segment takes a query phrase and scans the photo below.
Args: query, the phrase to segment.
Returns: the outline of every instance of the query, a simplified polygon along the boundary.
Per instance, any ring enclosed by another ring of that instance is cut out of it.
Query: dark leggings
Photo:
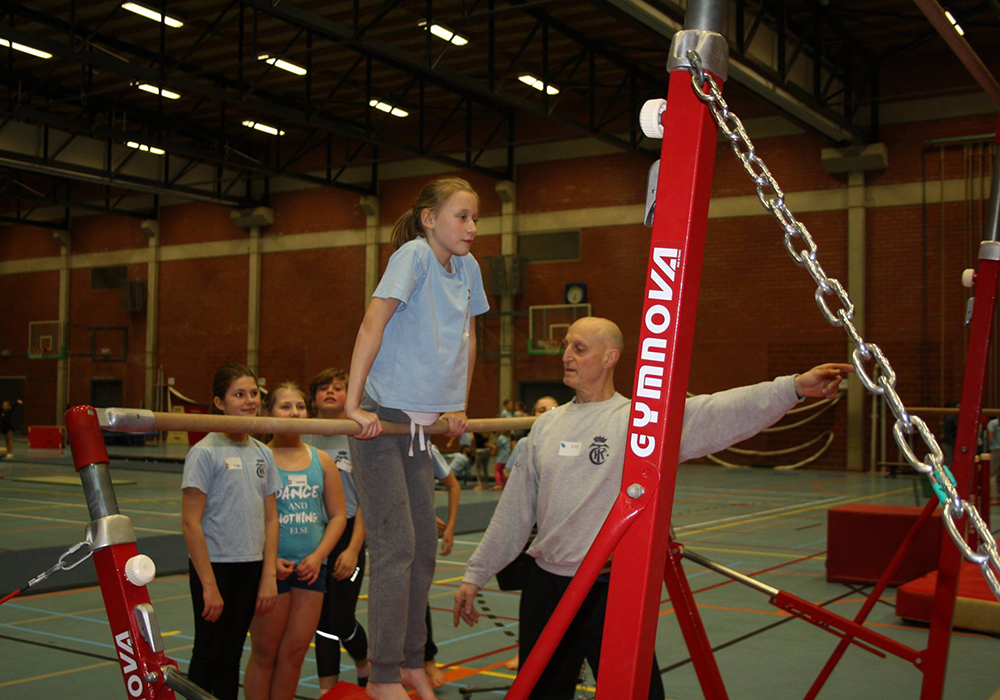
[[[427,643],[426,643],[424,656],[425,662],[435,660],[438,650],[433,638],[433,634],[431,620],[431,611],[428,603],[426,616],[427,636]]]
[[[337,557],[346,549],[350,542],[356,519],[350,518],[341,538],[328,558],[327,571],[327,587],[315,641],[315,652],[318,676],[323,677],[340,675],[341,644],[354,661],[361,661],[367,658],[368,641],[365,629],[356,619],[355,611],[364,576],[366,560],[366,548],[362,544],[357,563],[358,572],[353,581],[349,578],[342,581],[335,579],[332,575]],[[339,640],[331,639],[335,635]]]
[[[188,675],[191,680],[221,700],[237,700],[241,659],[248,631],[254,615],[263,562],[212,563],[212,567],[223,602],[223,611],[215,622],[206,622],[201,614],[204,608],[203,586],[193,564],[189,561],[189,579],[194,615],[195,639]]]

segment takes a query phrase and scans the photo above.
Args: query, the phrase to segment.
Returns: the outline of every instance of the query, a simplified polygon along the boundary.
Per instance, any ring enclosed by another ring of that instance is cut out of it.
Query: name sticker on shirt
[[[293,487],[300,486],[308,486],[308,480],[306,474],[288,474],[288,484]]]
[[[229,470],[243,469],[243,465],[242,460],[238,457],[225,457],[225,463],[226,469]]]
[[[560,456],[578,456],[582,447],[582,443],[578,442],[571,442],[561,441],[558,454]]]
[[[339,457],[336,461],[336,465],[339,470],[350,474],[353,470],[353,466],[350,460],[344,457]]]

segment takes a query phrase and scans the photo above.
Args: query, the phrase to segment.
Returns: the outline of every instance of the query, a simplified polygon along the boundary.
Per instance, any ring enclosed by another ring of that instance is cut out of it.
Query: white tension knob
[[[129,582],[136,586],[144,586],[153,581],[156,573],[156,568],[152,559],[146,555],[141,554],[131,557],[126,563],[125,568],[125,575]]]
[[[962,286],[968,288],[972,288],[974,283],[975,274],[975,270],[970,268],[963,271],[961,278]]]
[[[666,100],[660,98],[645,101],[640,111],[639,118],[640,127],[645,136],[649,138],[662,139],[663,137],[662,115],[666,108]]]

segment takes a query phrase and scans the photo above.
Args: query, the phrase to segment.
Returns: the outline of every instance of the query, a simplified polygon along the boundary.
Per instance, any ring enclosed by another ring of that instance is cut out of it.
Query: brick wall
[[[757,214],[709,221],[690,384],[691,391],[706,392],[804,370],[820,362],[846,358],[846,337],[826,324],[815,307],[811,278],[787,258],[778,228],[769,217]],[[981,204],[922,205],[918,203],[867,210],[867,336],[885,350],[899,373],[899,391],[907,403],[935,405],[959,396],[965,348],[962,318],[968,292],[958,285],[959,274],[975,259],[975,240],[982,225]],[[260,372],[272,383],[289,377],[303,382],[325,365],[347,366],[364,309],[364,248],[356,246],[261,255]],[[248,262],[244,254],[161,262],[157,361],[182,392],[207,402],[212,372],[223,363],[246,360]],[[515,310],[525,313],[530,305],[562,303],[565,282],[586,281],[594,313],[615,318],[625,334],[627,348],[617,372],[619,389],[630,394],[650,231],[641,225],[583,226],[580,261],[529,263],[525,276],[526,292],[515,299]],[[524,164],[516,170],[517,212],[528,214],[642,203],[649,158],[635,154],[615,154]],[[889,149],[889,169],[867,176],[869,187],[927,182],[936,189],[943,159],[937,150],[923,151],[927,139],[985,133],[995,128],[995,116],[987,115],[886,126],[881,134]],[[275,222],[263,238],[365,227],[356,195],[339,190],[307,189],[272,195]],[[145,320],[120,311],[117,298],[89,291],[89,270],[73,271],[71,321],[79,325],[127,325],[133,359],[117,368],[126,384],[127,402],[142,397]],[[819,156],[826,143],[810,135],[758,139],[759,150],[787,192],[845,188],[845,177],[826,174]],[[28,319],[55,317],[58,272],[0,275],[2,298],[31,300],[0,316],[4,345],[22,354]],[[228,209],[203,203],[163,207],[160,244],[210,244],[246,240],[247,234],[232,224]],[[74,253],[146,247],[135,220],[100,216],[73,219]],[[749,444],[766,450],[797,444],[832,429],[837,439],[818,464],[827,467],[844,465],[847,408],[842,403],[801,429],[761,437]],[[847,282],[847,213],[842,210],[807,212],[800,216],[816,237],[826,272]],[[52,422],[55,364],[27,363],[14,357],[0,361],[1,374],[29,373],[29,421]],[[7,227],[0,236],[0,261],[58,255],[58,247],[45,230]],[[380,223],[386,227],[411,205],[428,176],[386,180],[380,184]],[[492,415],[500,400],[497,357],[480,357],[477,363],[469,414]],[[753,188],[727,147],[718,149],[713,196],[753,196]],[[515,382],[558,381],[562,375],[559,357],[514,357]],[[71,400],[89,399],[88,378],[112,370],[105,365],[74,360]],[[463,174],[480,193],[482,217],[501,212],[493,181],[478,174]],[[944,178],[965,178],[968,160],[960,148],[944,150]],[[479,260],[500,253],[499,236],[481,236],[473,250]],[[499,319],[487,320],[479,347],[496,349]],[[514,322],[518,337],[527,336],[527,317],[519,314]],[[393,247],[379,246],[380,270],[384,268]],[[132,265],[129,277],[143,279],[146,265]],[[499,309],[499,297],[490,297],[491,308]]]

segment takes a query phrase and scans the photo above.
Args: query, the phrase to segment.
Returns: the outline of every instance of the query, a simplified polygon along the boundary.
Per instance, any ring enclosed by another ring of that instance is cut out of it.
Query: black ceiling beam
[[[4,215],[0,215],[0,224],[7,225],[17,225],[28,226],[53,230],[67,230],[69,225],[65,218],[59,221],[42,221],[27,219],[20,217]]]
[[[383,137],[377,138],[352,121],[324,115],[317,110],[309,111],[301,108],[287,96],[278,95],[258,89],[253,100],[240,99],[238,81],[222,76],[214,75],[195,66],[180,66],[168,60],[170,70],[181,70],[184,76],[169,73],[166,82],[180,90],[209,97],[228,104],[241,105],[250,110],[282,121],[284,125],[293,124],[316,127],[378,146],[382,146],[458,168],[466,168],[464,160],[423,151],[406,143]],[[159,85],[162,81],[159,71],[119,60],[104,53],[81,49],[70,52],[66,44],[30,34],[16,28],[4,27],[4,33],[14,40],[35,46],[57,56],[70,56],[82,64],[122,75],[135,80]],[[144,48],[132,45],[112,37],[96,36],[96,40],[106,43],[117,50],[129,52],[146,60],[160,60],[158,55]],[[38,12],[39,17],[31,17],[47,25],[68,31],[64,22]],[[507,177],[506,173],[474,165],[470,170],[498,179]],[[213,83],[214,87],[207,86],[191,77],[202,78]],[[344,187],[343,183],[325,183],[335,187]],[[8,2],[0,2],[0,7],[10,6]]]
[[[870,142],[870,134],[856,125],[851,124],[846,120],[845,115],[819,103],[810,92],[792,83],[784,81],[775,69],[762,64],[740,52],[736,47],[730,46],[730,57],[751,68],[767,80],[779,85],[814,112],[828,119],[861,141]],[[604,0],[590,0],[590,3],[650,36],[662,39],[664,35]],[[836,141],[807,122],[786,111],[781,104],[771,103],[791,120],[802,126],[809,131],[818,134],[829,141],[836,143]],[[684,19],[683,13],[662,3],[654,3],[657,9],[676,23],[683,25]],[[793,29],[799,39],[805,36],[797,27]],[[760,95],[761,99],[767,100],[766,96]]]
[[[70,163],[47,163],[42,158],[0,149],[0,166],[6,166],[39,174],[119,187],[156,194],[174,194],[201,201],[228,206],[245,206],[256,203],[247,199],[232,197],[218,197],[206,190],[178,184],[167,185],[158,180],[130,175],[117,175],[114,180],[110,180],[106,170]]]
[[[287,3],[274,4],[269,0],[243,0],[246,5],[296,26],[308,29],[318,35],[339,43],[352,50],[376,58],[381,62],[433,84],[495,109],[514,109],[544,117],[568,127],[588,134],[624,150],[633,150],[629,142],[612,135],[592,130],[587,124],[562,116],[547,114],[543,106],[500,89],[491,91],[487,84],[451,69],[428,66],[424,60],[378,40],[355,37],[351,28],[342,26],[317,15]]]
[[[157,138],[153,135],[138,131],[119,129],[100,124],[83,121],[32,108],[23,107],[19,113],[33,123],[40,123],[64,129],[71,133],[99,138],[109,138],[116,142],[136,141],[163,148],[173,156],[181,156],[195,162],[244,169],[267,177],[283,177],[321,186],[333,184],[321,177],[299,172],[278,170],[250,161],[244,156],[235,161],[231,156],[242,156],[236,151],[230,148],[230,156],[219,156],[212,148],[200,149],[166,138]],[[369,188],[343,183],[335,183],[335,186],[362,194],[370,193]],[[54,165],[61,165],[60,161],[54,161],[50,158],[47,162]],[[6,111],[0,105],[0,116]],[[117,172],[113,179],[118,177]]]
[[[29,193],[20,192],[7,195],[8,199],[27,201],[37,205],[65,208],[72,208],[101,213],[109,213],[141,219],[156,218],[154,212],[148,211],[127,210],[64,198],[39,196]],[[15,169],[17,166],[7,166]]]

